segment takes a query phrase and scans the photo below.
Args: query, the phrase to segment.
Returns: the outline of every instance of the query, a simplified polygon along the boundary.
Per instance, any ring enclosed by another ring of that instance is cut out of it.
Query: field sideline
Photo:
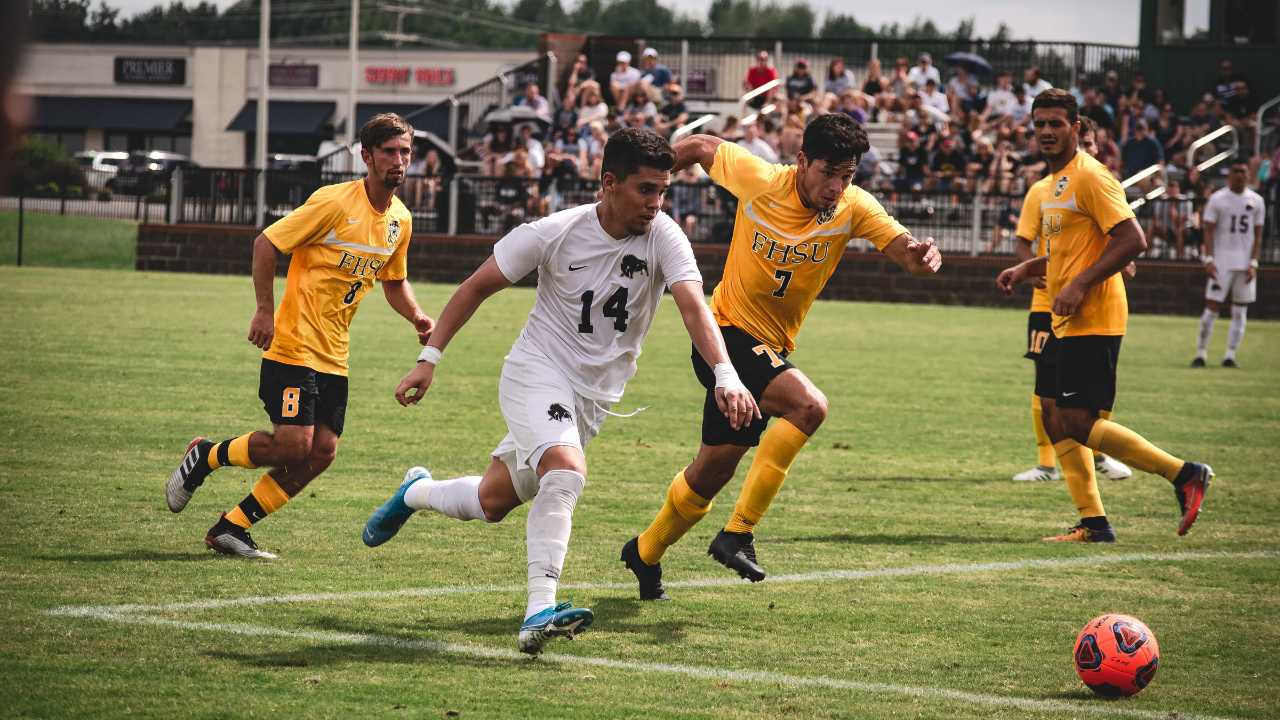
[[[245,494],[256,473],[219,470],[179,516],[165,510],[161,486],[192,434],[226,437],[264,426],[257,390],[258,352],[243,340],[253,301],[249,278],[0,267],[10,309],[0,320],[8,341],[0,351],[7,392],[0,396],[0,601],[0,673],[13,717],[757,718],[761,717],[938,718],[1265,718],[1280,715],[1280,495],[1271,476],[1280,459],[1280,323],[1251,321],[1237,370],[1190,370],[1195,319],[1134,316],[1123,348],[1117,418],[1175,453],[1211,462],[1220,476],[1191,535],[1176,538],[1176,504],[1167,483],[1149,475],[1101,487],[1120,540],[1114,547],[1048,546],[1037,538],[1075,522],[1065,487],[1008,481],[1035,459],[1027,418],[1032,367],[1020,357],[1026,310],[845,303],[817,303],[793,358],[830,397],[831,416],[801,457],[757,536],[761,560],[773,577],[757,586],[736,582],[704,555],[706,544],[728,515],[746,465],[704,522],[666,556],[673,603],[640,604],[617,549],[649,521],[672,475],[695,451],[701,402],[677,312],[665,303],[620,410],[652,406],[634,419],[610,418],[588,453],[589,485],[578,508],[561,597],[596,610],[596,627],[539,662],[516,657],[514,638],[524,599],[523,510],[494,527],[420,515],[388,546],[370,551],[358,541],[363,521],[412,464],[425,463],[440,477],[478,471],[504,431],[496,406],[497,371],[534,297],[529,289],[508,290],[488,302],[451,346],[422,407],[400,409],[390,393],[416,354],[414,336],[375,291],[355,319],[348,428],[333,468],[253,533],[280,561],[254,564],[215,558],[202,547],[204,530]],[[1096,701],[1071,669],[1070,646],[1083,622],[1105,610],[1132,613],[1148,623],[1161,641],[1161,666],[1151,689],[1125,702]],[[423,309],[437,314],[451,287],[418,285]],[[1226,322],[1219,324],[1210,358],[1220,358]]]

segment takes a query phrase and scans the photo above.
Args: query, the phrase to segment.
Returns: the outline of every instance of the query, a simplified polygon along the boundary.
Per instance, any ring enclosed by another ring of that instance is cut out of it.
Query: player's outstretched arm
[[[729,359],[722,334],[706,304],[703,283],[699,281],[682,281],[671,285],[671,291],[693,344],[708,365],[712,367],[716,378],[715,396],[719,410],[724,413],[735,431],[748,425],[762,416],[752,395],[739,378]]]
[[[420,344],[426,345],[435,326],[435,321],[423,312],[417,302],[416,297],[408,280],[404,279],[382,281],[382,287],[388,304],[413,325],[419,337]]]
[[[265,350],[269,349],[273,341],[274,329],[274,287],[276,264],[276,248],[265,234],[259,234],[253,243],[252,275],[256,299],[256,310],[252,317],[247,339],[258,348]]]
[[[936,274],[940,269],[942,262],[942,257],[932,238],[927,238],[923,241],[916,240],[908,232],[897,237],[884,247],[883,253],[894,261],[907,272],[917,276],[928,276]]]
[[[673,175],[696,163],[701,165],[706,172],[710,174],[714,161],[717,148],[724,141],[720,138],[703,134],[696,134],[679,141],[672,148],[677,159],[671,171]]]
[[[414,368],[400,381],[395,393],[396,399],[403,407],[420,402],[433,380],[434,370],[441,358],[442,353],[452,338],[470,318],[485,299],[512,284],[499,268],[496,259],[492,255],[455,290],[440,315],[429,340]]]
[[[1129,218],[1119,223],[1108,233],[1111,239],[1097,260],[1083,270],[1069,283],[1063,288],[1053,300],[1052,313],[1061,316],[1069,316],[1075,313],[1088,290],[1098,283],[1119,272],[1145,250],[1147,245],[1143,231],[1135,219]]]

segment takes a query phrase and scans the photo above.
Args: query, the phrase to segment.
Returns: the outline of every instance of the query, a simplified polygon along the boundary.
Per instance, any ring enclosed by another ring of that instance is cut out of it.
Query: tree
[[[876,37],[875,29],[870,26],[863,25],[857,21],[853,15],[833,14],[828,14],[818,35],[824,39],[839,39],[872,38]]]

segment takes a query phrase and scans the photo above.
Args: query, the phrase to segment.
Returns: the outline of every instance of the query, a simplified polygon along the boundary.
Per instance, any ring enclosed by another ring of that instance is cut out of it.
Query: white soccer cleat
[[[1056,468],[1048,468],[1041,466],[1037,466],[1014,475],[1011,479],[1017,482],[1038,482],[1057,481],[1061,479],[1060,471]]]
[[[205,542],[207,547],[220,554],[240,557],[248,559],[271,560],[278,559],[277,555],[261,549],[257,545],[253,540],[248,531],[226,520],[226,514],[223,513],[218,523],[213,526],[206,535]]]
[[[1108,456],[1101,458],[1095,457],[1095,472],[1110,480],[1117,481],[1126,479],[1132,476],[1132,471],[1128,466],[1112,457]]]

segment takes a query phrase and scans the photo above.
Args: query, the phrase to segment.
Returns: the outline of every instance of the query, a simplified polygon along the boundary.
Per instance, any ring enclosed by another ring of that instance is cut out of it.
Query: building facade
[[[70,153],[82,150],[163,150],[183,153],[202,166],[240,167],[252,157],[260,80],[259,54],[256,47],[75,44],[35,44],[30,47],[19,80],[19,90],[33,98],[32,133],[59,144]],[[405,49],[367,49],[358,54],[356,108],[349,107],[350,63],[346,49],[289,47],[270,51],[268,152],[315,154],[326,141],[341,139],[354,113],[356,129],[371,115],[388,110],[408,114],[533,59],[532,51],[452,51]]]

